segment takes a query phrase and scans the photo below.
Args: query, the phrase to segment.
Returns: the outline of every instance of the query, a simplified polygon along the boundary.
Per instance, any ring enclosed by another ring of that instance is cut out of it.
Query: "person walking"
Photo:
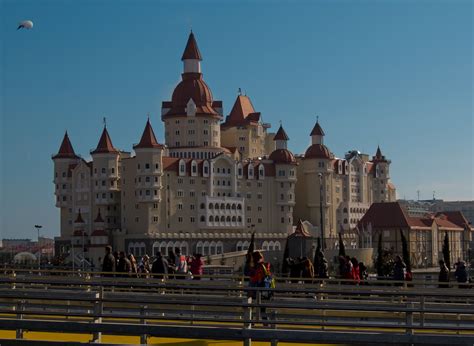
[[[352,270],[353,280],[354,280],[356,284],[360,284],[361,277],[360,276],[360,269],[358,260],[354,257],[353,256],[350,260],[353,266],[353,272]]]
[[[121,276],[124,277],[128,277],[131,272],[131,263],[129,259],[125,256],[125,252],[124,251],[120,251],[119,254],[119,258],[117,268],[117,272],[122,273]]]
[[[156,257],[152,265],[151,270],[152,273],[154,278],[162,279],[166,279],[166,275],[168,274],[168,269],[169,265],[167,260],[163,257],[160,251],[156,252]]]
[[[262,253],[259,251],[254,251],[252,254],[252,263],[249,269],[249,287],[266,287],[268,284],[268,280],[272,275],[270,269],[270,263],[265,262]],[[261,299],[271,299],[273,293],[268,291],[261,291]],[[261,307],[260,310],[262,319],[265,320],[267,319],[265,307]],[[254,299],[256,298],[256,291],[250,291],[248,295]]]
[[[364,263],[363,262],[359,262],[359,272],[360,278],[362,282],[362,284],[367,284],[368,276],[368,270]]]
[[[393,273],[393,279],[397,281],[404,281],[405,279],[405,270],[406,266],[405,264],[399,255],[397,255],[394,262]],[[397,287],[398,286],[404,285],[401,283],[396,283]]]
[[[147,273],[148,274],[149,274],[151,269],[150,264],[150,259],[148,255],[146,254],[145,254],[140,261],[139,265],[138,266],[138,272],[141,277],[148,277]]]
[[[181,252],[180,248],[175,248],[176,259],[175,260],[175,271],[177,275],[177,278],[182,279],[186,279],[188,272],[188,268],[186,258],[186,256],[182,255],[181,256]]]
[[[314,267],[310,260],[308,258],[304,258],[302,262],[302,278],[307,279],[313,279],[315,275],[315,272]],[[305,283],[307,282],[311,283],[312,281],[310,280],[308,281],[304,281]]]
[[[133,276],[137,276],[138,269],[137,267],[137,263],[136,259],[132,253],[129,253],[129,255],[127,257],[130,262],[131,266],[131,275]]]
[[[116,270],[116,260],[114,256],[112,254],[112,247],[108,244],[105,248],[105,255],[102,264],[102,272],[107,273],[103,275],[106,276],[113,276],[113,274]]]
[[[195,254],[192,258],[192,259],[190,263],[190,270],[193,276],[193,280],[201,280],[201,277],[203,273],[203,267],[204,263],[202,259],[202,255],[200,254]]]
[[[468,288],[469,276],[467,271],[466,266],[464,261],[459,261],[456,267],[456,270],[454,274],[459,288]]]
[[[440,269],[438,281],[439,281],[439,288],[449,288],[449,284],[445,284],[449,282],[449,270],[446,265],[443,259],[439,260],[439,265]]]

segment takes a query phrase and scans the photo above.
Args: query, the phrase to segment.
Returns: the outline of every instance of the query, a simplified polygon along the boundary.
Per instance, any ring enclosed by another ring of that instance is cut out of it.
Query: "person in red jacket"
[[[202,259],[202,255],[200,254],[195,254],[192,258],[190,262],[190,270],[193,276],[193,280],[200,280],[203,273],[203,267],[204,263]]]
[[[354,257],[352,257],[351,260],[351,262],[353,266],[353,279],[358,285],[360,282],[360,271],[359,264],[358,260]]]

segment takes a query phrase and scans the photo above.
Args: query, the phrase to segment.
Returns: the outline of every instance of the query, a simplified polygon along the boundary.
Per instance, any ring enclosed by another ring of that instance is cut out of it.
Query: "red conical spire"
[[[288,141],[289,139],[289,138],[283,128],[281,124],[274,138],[275,142],[277,140],[281,140]]]
[[[75,153],[69,138],[67,131],[66,131],[63,139],[61,145],[57,154],[53,156],[53,159],[64,158],[78,158],[78,157]]]
[[[139,143],[133,147],[134,149],[139,148],[162,148],[163,146],[164,145],[158,143],[149,119],[148,119],[144,130],[141,139]]]
[[[325,136],[325,134],[319,123],[319,121],[318,119],[310,135],[313,136],[317,135],[321,136]]]
[[[99,207],[98,212],[98,214],[95,220],[93,221],[96,223],[104,223],[104,221],[101,215],[101,212]]]
[[[102,153],[118,153],[118,151],[113,145],[110,137],[107,130],[106,126],[105,125],[98,144],[96,149],[95,150],[91,152],[91,154]]]
[[[81,214],[81,210],[79,209],[77,217],[75,221],[73,222],[76,223],[85,223],[83,219]]]
[[[183,53],[181,60],[185,60],[189,59],[202,61],[202,58],[194,36],[193,32],[191,31],[187,42],[186,47]]]

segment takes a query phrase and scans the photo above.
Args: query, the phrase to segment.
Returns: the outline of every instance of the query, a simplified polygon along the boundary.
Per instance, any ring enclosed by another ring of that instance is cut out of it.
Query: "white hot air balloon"
[[[30,20],[25,20],[21,22],[20,22],[18,27],[17,30],[24,28],[22,29],[28,29],[28,30],[33,28],[33,22]]]

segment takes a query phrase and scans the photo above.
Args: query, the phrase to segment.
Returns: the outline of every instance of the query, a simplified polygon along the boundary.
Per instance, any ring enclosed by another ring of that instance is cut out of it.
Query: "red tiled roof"
[[[440,229],[450,229],[463,230],[465,226],[461,226],[456,224],[452,222],[447,218],[446,219],[446,215],[442,214],[437,217],[434,218],[434,222],[438,225]]]
[[[436,217],[441,217],[441,215],[443,215],[451,222],[456,225],[465,228],[463,227],[469,226],[469,222],[461,211],[442,211],[435,214]]]
[[[109,135],[106,127],[104,127],[102,134],[98,143],[97,147],[93,152],[92,150],[91,154],[106,153],[116,153],[120,152],[113,146],[111,139]]]
[[[102,229],[97,229],[92,232],[91,236],[108,236],[108,235],[107,231],[106,231]]]
[[[312,144],[306,151],[304,157],[306,159],[320,158],[325,159],[329,159],[333,156],[332,155],[329,149],[323,144]]]
[[[82,236],[84,233],[84,236],[87,236],[87,232],[86,232],[83,230],[76,230],[73,232],[73,236]]]
[[[81,210],[79,209],[77,217],[75,221],[73,222],[76,223],[85,223],[83,219],[81,214]]]
[[[273,161],[276,163],[292,164],[296,164],[296,160],[294,156],[289,150],[285,149],[276,149],[270,154],[269,159]]]
[[[289,138],[281,125],[280,126],[273,140],[275,141],[278,140],[283,140],[288,141],[289,139]]]
[[[265,176],[275,176],[276,172],[275,165],[272,163],[263,162],[257,159],[253,159],[255,160],[247,161],[242,163],[243,173],[243,177],[248,180],[248,167],[251,163],[254,167],[254,177],[255,179],[259,179],[259,173],[258,166],[263,163]]]
[[[253,106],[249,97],[245,95],[238,95],[236,100],[230,113],[226,118],[225,122],[221,125],[222,127],[241,126],[251,125],[253,123],[258,123],[260,120],[260,113],[255,111]]]
[[[288,237],[300,237],[307,238],[311,237],[311,235],[306,229],[301,219],[300,218],[295,229],[295,231]]]
[[[75,154],[75,153],[69,138],[67,131],[66,131],[62,141],[61,145],[57,154],[53,156],[53,159],[68,158],[72,158],[74,159],[79,157]]]
[[[409,228],[408,218],[403,209],[398,202],[390,202],[388,203],[373,203],[369,209],[359,222],[360,225],[363,226],[370,224],[376,228]]]
[[[319,121],[317,121],[310,135],[313,136],[315,135],[324,136],[325,134],[323,130],[319,124]]]
[[[194,36],[193,32],[191,31],[190,35],[189,35],[187,43],[181,59],[181,60],[192,59],[200,60],[201,61],[202,59],[197,43]]]
[[[141,148],[163,148],[163,145],[158,143],[152,127],[150,123],[149,119],[148,119],[144,130],[141,139],[139,143],[133,147],[134,149]]]

